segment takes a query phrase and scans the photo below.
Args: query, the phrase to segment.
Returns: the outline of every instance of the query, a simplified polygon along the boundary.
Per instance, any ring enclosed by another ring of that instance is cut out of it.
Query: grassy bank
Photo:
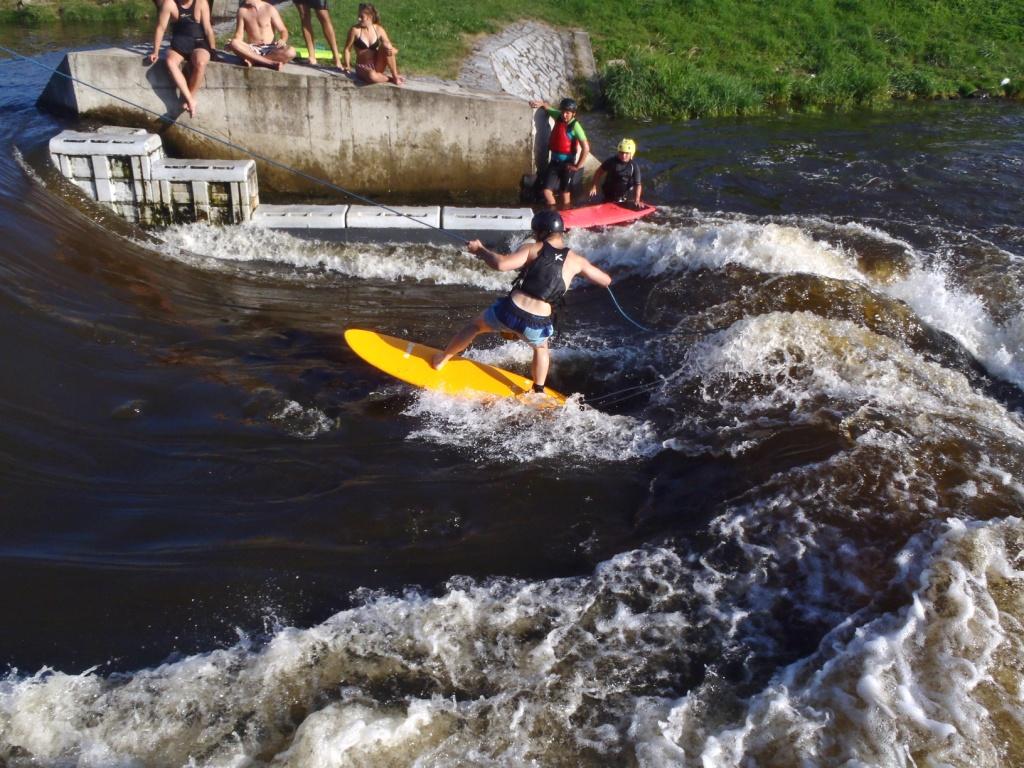
[[[699,116],[745,114],[781,109],[813,109],[885,104],[892,99],[947,98],[989,94],[1020,98],[1024,95],[1024,0],[728,0],[639,0],[625,5],[599,0],[482,0],[445,6],[434,0],[377,0],[383,23],[401,50],[400,59],[406,72],[452,77],[477,36],[498,31],[510,21],[531,17],[559,25],[584,27],[590,33],[598,65],[604,79],[607,108],[619,115],[637,118],[679,119]],[[135,21],[152,13],[151,0],[64,0],[55,5],[32,4],[24,11],[11,10],[15,0],[0,0],[0,23],[20,23],[49,14],[67,21],[86,20],[88,7],[106,19]],[[341,42],[354,19],[357,3],[334,2],[330,9]],[[301,44],[297,13],[291,8],[284,15],[294,41]],[[324,44],[317,22],[313,22],[317,41]]]
[[[33,27],[59,23],[100,23],[105,24],[128,23],[136,23],[150,19],[153,15],[154,7],[151,0],[63,0],[59,2],[50,2],[46,0],[32,0],[19,6],[18,0],[0,0],[0,25]]]
[[[781,108],[800,109],[882,104],[893,98],[945,98],[985,93],[1020,97],[1024,65],[1024,0],[788,0],[782,4],[758,0],[641,0],[625,5],[598,0],[570,0],[558,4],[533,0],[484,0],[439,11],[435,0],[381,0],[376,3],[409,71],[452,76],[474,35],[497,31],[506,23],[525,16],[589,30],[604,81],[608,108],[620,115],[638,118],[671,118],[752,113]],[[341,35],[350,21],[341,14],[334,14]]]
[[[637,0],[626,5],[599,0],[570,0],[560,3],[531,0],[484,0],[440,12],[433,0],[379,0],[377,6],[409,70],[452,76],[472,36],[495,31],[507,22],[528,16],[560,25],[584,27],[590,33],[598,65],[604,78],[607,107],[616,114],[637,118],[682,118],[762,112],[779,108],[804,109],[882,104],[892,99],[960,97],[985,93],[1021,98],[1024,73],[1024,0],[703,0]],[[337,16],[340,29],[349,21]]]

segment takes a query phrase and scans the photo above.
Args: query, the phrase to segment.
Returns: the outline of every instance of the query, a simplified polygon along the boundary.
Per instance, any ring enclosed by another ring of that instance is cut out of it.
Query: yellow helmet
[[[635,154],[636,150],[636,145],[635,141],[629,138],[623,138],[620,142],[617,148],[617,152],[623,152],[631,154]]]

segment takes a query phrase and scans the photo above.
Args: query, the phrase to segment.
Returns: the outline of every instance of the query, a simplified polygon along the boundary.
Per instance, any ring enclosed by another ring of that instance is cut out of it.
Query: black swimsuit
[[[195,0],[187,8],[178,0],[174,0],[178,10],[178,18],[173,24],[171,30],[172,35],[170,47],[186,59],[190,58],[192,53],[198,48],[210,51],[202,24],[195,19]]]

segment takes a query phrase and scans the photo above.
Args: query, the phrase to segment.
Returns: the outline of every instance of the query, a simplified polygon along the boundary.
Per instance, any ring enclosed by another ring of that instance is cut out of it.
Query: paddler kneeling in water
[[[560,301],[577,275],[581,275],[591,282],[606,288],[613,282],[609,275],[594,265],[583,255],[565,247],[563,240],[564,222],[558,212],[547,210],[537,213],[532,219],[531,228],[536,239],[534,243],[526,243],[511,254],[498,254],[488,249],[477,239],[466,244],[469,252],[480,257],[491,267],[499,271],[523,270],[513,284],[509,295],[499,300],[460,330],[443,351],[435,355],[432,365],[438,371],[453,357],[466,349],[480,333],[510,333],[533,346],[532,376],[534,392],[543,392],[549,366],[548,338],[553,334],[553,305]]]

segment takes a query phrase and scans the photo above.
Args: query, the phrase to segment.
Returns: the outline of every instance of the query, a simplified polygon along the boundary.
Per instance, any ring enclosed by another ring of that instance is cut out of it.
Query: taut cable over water
[[[172,124],[235,150],[256,160],[264,162],[277,168],[362,202],[416,222],[418,226],[425,226],[438,232],[461,246],[466,244],[465,240],[443,229],[340,186],[330,181],[305,172],[256,152],[215,134],[179,122],[167,114],[155,111],[117,95],[95,85],[40,63],[0,43],[0,50],[40,68],[46,71],[82,85],[149,114],[166,123]],[[648,332],[654,332],[632,319],[622,308],[609,287],[608,292],[617,311],[628,321],[641,330]]]
[[[150,109],[54,68],[49,67],[0,44],[0,50],[32,64],[51,73],[80,84],[151,115],[164,122],[172,124],[235,150],[252,158],[263,162],[312,182],[393,214],[416,221],[418,226],[423,226],[433,229],[461,245],[465,244],[464,240],[443,229],[344,188],[332,182],[305,172],[256,152],[224,138],[203,130],[179,122],[174,118]]]
[[[255,226],[171,225],[153,245],[115,218],[48,189],[48,143],[60,124],[34,105],[47,73],[9,57],[0,63],[0,355],[0,522],[4,530],[0,608],[9,619],[0,637],[0,751],[10,768],[57,764],[203,766],[544,765],[724,768],[818,765],[1024,765],[1018,674],[1023,657],[1024,351],[1024,206],[1024,112],[1005,103],[900,104],[887,111],[637,126],[658,167],[664,215],[656,225],[572,233],[574,245],[622,277],[612,288],[624,307],[658,331],[650,336],[609,317],[598,291],[570,301],[573,328],[555,352],[559,383],[617,407],[532,410],[515,401],[477,402],[383,383],[339,347],[339,324],[441,337],[456,312],[505,287],[508,276],[484,271],[447,243],[322,243]],[[523,343],[478,348],[474,359],[501,368],[524,363]]]

